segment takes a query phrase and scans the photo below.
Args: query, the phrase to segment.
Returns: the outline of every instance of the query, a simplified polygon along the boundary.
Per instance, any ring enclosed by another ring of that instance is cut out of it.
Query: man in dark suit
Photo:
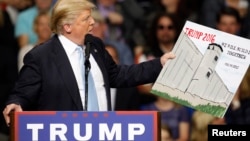
[[[95,7],[95,5],[88,1],[76,0],[59,0],[55,5],[51,17],[51,26],[52,30],[55,34],[50,40],[33,48],[24,58],[24,65],[20,72],[19,77],[3,112],[7,125],[10,121],[9,115],[10,111],[37,110],[73,111],[80,110],[87,110],[84,100],[84,82],[81,78],[83,74],[79,70],[78,60],[76,58],[75,48],[87,48],[88,46],[83,43],[87,43],[91,45],[90,52],[91,73],[94,74],[94,85],[98,94],[97,97],[99,111],[104,111],[111,110],[110,93],[110,87],[132,87],[140,84],[151,83],[155,81],[162,68],[163,64],[169,59],[175,58],[172,53],[166,54],[160,58],[147,62],[136,65],[126,66],[117,65],[105,49],[104,45],[100,39],[89,35],[95,22],[91,16],[91,12]],[[87,94],[92,96],[92,93]]]

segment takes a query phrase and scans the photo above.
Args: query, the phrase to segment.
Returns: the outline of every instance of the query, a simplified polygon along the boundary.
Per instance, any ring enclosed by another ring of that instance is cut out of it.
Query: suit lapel
[[[83,110],[83,108],[80,96],[79,90],[76,79],[75,78],[72,67],[71,66],[69,60],[65,51],[57,36],[54,36],[54,40],[53,46],[54,56],[53,56],[57,66],[59,73],[61,76],[64,82],[66,87],[67,87],[68,91],[67,93],[71,96],[75,104],[79,110]]]
[[[90,49],[90,51],[97,63],[103,74],[106,74],[106,71],[105,66],[103,62],[100,57],[100,55],[97,55],[100,53],[93,44]]]
[[[103,54],[105,53],[100,50],[98,50],[98,47],[94,46],[97,44],[91,44],[90,51],[90,52],[93,56],[97,63],[102,73],[104,81],[104,88],[105,86],[107,100],[108,102],[107,101],[108,110],[111,110],[110,92],[107,73],[107,71],[103,60],[104,58],[99,57],[101,56],[100,53]]]

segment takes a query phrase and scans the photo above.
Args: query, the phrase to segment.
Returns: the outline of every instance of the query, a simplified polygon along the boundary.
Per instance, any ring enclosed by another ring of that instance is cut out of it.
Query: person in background
[[[218,13],[218,14],[216,18],[216,28],[221,31],[229,33],[235,35],[240,35],[241,27],[241,22],[242,22],[238,11],[235,8],[227,7],[223,9]]]
[[[135,50],[135,64],[137,64],[160,56],[164,54],[164,53],[171,52],[174,46],[176,40],[178,36],[179,29],[178,25],[178,21],[175,16],[176,15],[164,12],[160,12],[155,16],[152,22],[148,33],[147,34],[147,42],[145,46],[138,46]],[[142,104],[145,104],[150,103],[156,100],[155,96],[150,93],[151,88],[153,84],[147,84],[143,85],[140,85],[137,87],[139,94],[140,92]]]
[[[146,58],[151,59],[149,58],[154,58],[160,56],[165,53],[167,52],[171,52],[177,39],[180,32],[180,26],[178,22],[178,20],[175,14],[164,12],[161,12],[157,13],[150,24],[150,26],[149,30],[147,34],[147,43],[145,47],[144,45],[144,49],[143,52]]]
[[[132,51],[131,52],[130,48],[125,42],[117,40],[118,41],[112,40],[111,40],[105,36],[106,33],[108,29],[107,21],[105,19],[101,14],[99,10],[96,10],[92,12],[92,17],[94,18],[95,22],[94,29],[93,27],[92,34],[97,37],[98,37],[103,40],[104,44],[113,45],[111,46],[115,47],[119,55],[119,63],[121,64],[130,65],[134,63],[134,59]]]
[[[23,65],[23,59],[26,53],[31,50],[35,46],[45,42],[46,41],[50,38],[52,34],[51,30],[49,26],[50,22],[50,16],[49,12],[44,12],[46,11],[39,13],[35,18],[33,26],[33,28],[36,34],[37,34],[38,40],[36,44],[30,44],[25,46],[21,48],[20,49],[18,55],[18,70],[20,71]]]
[[[178,23],[181,27],[185,25],[186,20],[195,21],[193,22],[197,21],[197,14],[195,10],[190,7],[193,7],[189,5],[189,1],[191,0],[155,0],[153,5],[155,8],[154,12],[153,12],[147,17],[146,17],[148,20],[147,24],[152,22],[153,19],[157,13],[162,12],[170,13],[176,15],[176,19],[178,20]],[[147,26],[150,27],[150,26],[151,25]]]
[[[188,109],[183,106],[176,103],[167,99],[157,96],[157,100],[154,102],[141,106],[141,110],[148,110],[159,111],[161,116],[161,122],[168,125],[172,132],[174,141],[187,141],[189,140],[190,126],[190,119],[188,111]]]
[[[15,86],[6,103],[6,106],[3,112],[5,118],[6,124],[10,124],[10,119],[9,115],[11,111],[35,110],[42,111],[68,111],[106,111],[111,110],[110,88],[129,87],[135,86],[147,83],[153,83],[156,79],[167,60],[175,58],[173,53],[166,53],[160,57],[152,60],[135,65],[117,65],[106,50],[102,40],[90,34],[94,26],[95,22],[91,15],[92,10],[97,7],[90,1],[84,0],[58,0],[52,11],[51,18],[51,29],[55,34],[46,42],[35,47],[24,56],[24,63]],[[83,71],[78,71],[85,67],[82,59],[85,59],[92,65],[88,77],[88,87],[91,92],[87,94],[90,99],[85,99],[84,87],[85,85]],[[81,59],[83,53],[86,54],[86,57]],[[88,100],[88,105],[85,105],[85,100]],[[90,55],[85,50],[89,50]]]
[[[213,115],[199,111],[194,111],[192,118],[191,125],[191,136],[190,141],[208,141],[208,125],[222,125],[226,124],[225,121],[225,119],[223,118],[214,117]]]
[[[29,44],[36,44],[37,42],[37,36],[33,29],[33,26],[34,20],[38,13],[44,11],[48,11],[51,9],[52,1],[53,0],[35,0],[35,5],[23,11],[19,14],[17,18],[17,22],[15,28],[15,36],[18,40],[19,47],[21,48]]]
[[[242,37],[248,37],[250,29],[249,28],[250,23],[249,18],[250,15],[249,0],[204,0],[203,4],[202,2],[201,11],[199,17],[200,17],[199,22],[201,24],[216,29],[217,23],[216,19],[218,14],[219,14],[222,9],[229,7],[233,8],[237,10],[240,16],[241,22],[241,29],[238,35]]]
[[[144,12],[143,10],[138,4],[135,0],[93,0],[96,4],[98,9],[103,17],[105,18],[107,25],[108,28],[106,33],[105,36],[111,40],[122,42],[129,45],[129,46],[132,52],[133,48],[139,44],[143,44],[145,40],[143,35],[144,31],[142,27],[144,27],[145,23],[144,18]]]
[[[124,32],[122,29],[122,28],[124,21],[125,20],[123,15],[122,14],[122,9],[117,1],[118,0],[96,0],[94,1],[98,9],[99,12],[100,10],[100,13],[104,18],[107,22],[106,21],[107,27],[107,29],[105,33],[106,38],[113,41],[121,41],[125,42],[124,33]]]

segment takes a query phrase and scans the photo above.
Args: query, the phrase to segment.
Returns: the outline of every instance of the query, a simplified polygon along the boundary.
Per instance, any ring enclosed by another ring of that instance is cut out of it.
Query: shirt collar
[[[80,46],[76,44],[67,38],[63,35],[60,34],[58,37],[59,37],[59,39],[61,42],[63,46],[63,47],[67,53],[71,54],[75,52],[73,51],[75,51],[77,47],[78,47]]]

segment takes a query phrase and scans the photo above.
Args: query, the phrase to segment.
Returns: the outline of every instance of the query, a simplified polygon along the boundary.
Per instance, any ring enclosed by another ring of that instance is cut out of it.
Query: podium
[[[64,140],[73,141],[110,141],[125,141],[123,140],[132,141],[141,141],[145,140],[150,141],[160,141],[160,113],[156,111],[121,111],[99,112],[73,111],[24,111],[22,112],[13,112],[11,116],[10,135],[11,141],[26,141],[30,140],[43,141],[60,141]]]

